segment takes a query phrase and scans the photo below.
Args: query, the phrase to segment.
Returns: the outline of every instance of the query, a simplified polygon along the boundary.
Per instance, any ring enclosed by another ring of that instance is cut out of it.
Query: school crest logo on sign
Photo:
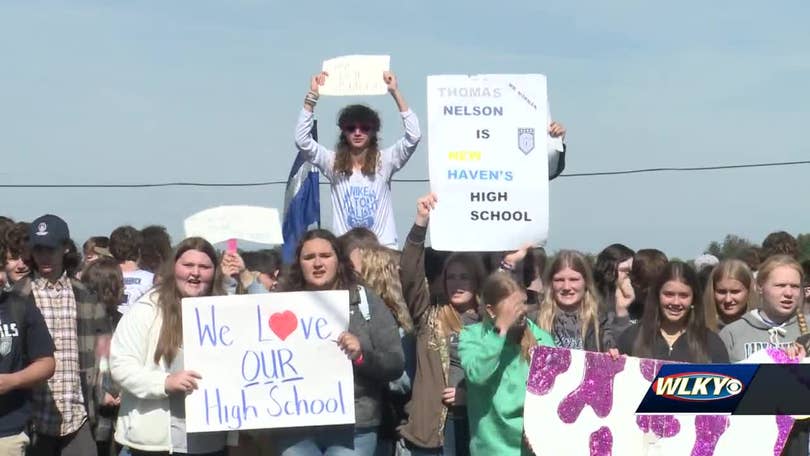
[[[518,146],[521,151],[526,155],[527,155],[534,149],[535,145],[535,128],[518,128]]]

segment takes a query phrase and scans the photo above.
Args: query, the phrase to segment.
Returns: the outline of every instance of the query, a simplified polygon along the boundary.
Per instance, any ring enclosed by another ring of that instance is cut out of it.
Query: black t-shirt
[[[7,374],[17,372],[28,366],[33,360],[44,357],[53,357],[54,345],[46,324],[40,311],[33,302],[13,292],[0,292],[0,374]],[[23,431],[30,416],[30,390],[12,390],[0,396],[0,438],[17,434]]]

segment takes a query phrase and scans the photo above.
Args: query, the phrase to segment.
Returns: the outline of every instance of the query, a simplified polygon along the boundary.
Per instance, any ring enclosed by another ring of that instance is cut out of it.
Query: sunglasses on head
[[[343,126],[343,131],[349,133],[353,133],[357,130],[359,129],[362,133],[369,133],[371,130],[371,126],[366,124],[350,124],[352,125],[347,125]]]

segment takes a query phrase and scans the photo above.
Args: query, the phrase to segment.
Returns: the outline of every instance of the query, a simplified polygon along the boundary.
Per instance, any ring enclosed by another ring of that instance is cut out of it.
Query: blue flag
[[[291,169],[286,186],[283,223],[282,229],[284,238],[283,253],[284,262],[288,264],[295,261],[295,250],[304,233],[314,224],[320,225],[319,173],[316,168],[299,153],[296,157]],[[317,140],[317,122],[314,122],[312,130],[313,139]]]

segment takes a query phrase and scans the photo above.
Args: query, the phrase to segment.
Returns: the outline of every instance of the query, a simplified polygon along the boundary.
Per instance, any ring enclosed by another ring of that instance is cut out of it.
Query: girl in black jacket
[[[628,328],[619,338],[618,344],[620,353],[631,356],[694,363],[729,363],[729,358],[725,346],[719,337],[706,327],[705,316],[697,274],[690,266],[682,262],[673,261],[668,263],[658,281],[648,297],[641,322]]]

